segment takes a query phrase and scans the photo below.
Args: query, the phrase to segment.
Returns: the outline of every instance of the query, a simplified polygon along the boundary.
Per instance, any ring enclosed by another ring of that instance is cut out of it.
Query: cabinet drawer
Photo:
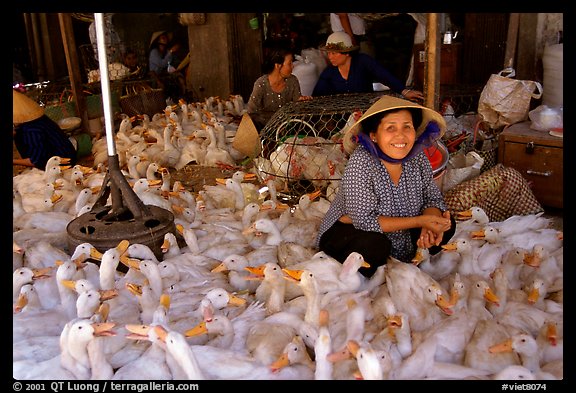
[[[527,138],[525,142],[513,141],[501,141],[500,147],[502,150],[500,153],[500,160],[503,165],[512,167],[519,171],[529,183],[534,194],[540,203],[544,205],[561,208],[563,207],[563,149],[560,147],[556,147],[537,144]]]

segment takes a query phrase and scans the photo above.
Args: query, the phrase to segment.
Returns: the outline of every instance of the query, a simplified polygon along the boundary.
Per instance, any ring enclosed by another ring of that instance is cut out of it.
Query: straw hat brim
[[[44,108],[37,103],[33,100],[24,94],[13,90],[13,123],[18,124],[23,123],[37,119],[44,115]]]
[[[260,154],[261,150],[261,146],[259,134],[250,116],[246,112],[242,118],[235,135],[232,145],[235,149],[249,157],[253,158]]]
[[[157,31],[152,34],[149,46],[150,48],[158,38],[159,36],[163,34],[167,34],[167,32],[163,30],[161,31]]]
[[[356,46],[347,47],[346,49],[342,49],[342,50],[330,48],[330,49],[325,45],[323,45],[319,47],[319,50],[323,51],[327,51],[341,53],[347,53],[355,51],[359,49],[359,46],[355,45]]]
[[[416,131],[416,138],[421,135],[430,121],[435,121],[440,128],[440,137],[446,132],[446,123],[442,115],[434,110],[410,101],[392,96],[384,95],[369,108],[366,111],[355,124],[346,131],[343,140],[343,146],[350,155],[357,145],[354,138],[360,130],[363,120],[376,114],[395,109],[406,108],[414,108],[421,109],[422,113],[422,121]]]

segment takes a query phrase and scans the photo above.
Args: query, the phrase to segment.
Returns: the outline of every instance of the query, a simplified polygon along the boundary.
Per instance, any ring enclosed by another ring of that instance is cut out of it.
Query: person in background
[[[158,74],[169,72],[169,67],[174,65],[172,64],[175,54],[179,49],[179,45],[169,46],[170,39],[168,33],[164,31],[157,31],[152,34],[150,42],[149,61],[149,71]]]
[[[124,65],[129,69],[130,73],[136,73],[140,68],[138,64],[138,58],[137,54],[134,50],[129,48],[126,52],[124,58]]]
[[[353,46],[359,46],[360,52],[373,56],[374,52],[371,43],[368,41],[366,33],[366,23],[361,17],[354,13],[330,13],[330,23],[332,32],[346,32],[351,38]]]
[[[431,255],[439,252],[442,244],[447,243],[455,232],[456,223],[448,211],[441,193],[433,178],[432,167],[423,150],[442,136],[446,128],[445,120],[439,113],[413,102],[386,95],[375,102],[345,134],[343,145],[350,156],[344,171],[339,189],[320,225],[317,240],[318,248],[342,263],[352,251],[360,252],[371,268],[361,268],[360,272],[369,278],[390,256],[409,263],[415,255],[416,247],[429,248]]]
[[[287,45],[280,43],[268,49],[262,67],[263,75],[255,81],[247,106],[247,112],[251,117],[257,129],[261,130],[271,118],[278,109],[290,102],[309,99],[312,97],[306,96],[302,96],[299,82],[296,76],[292,74],[294,57],[292,52]]]
[[[116,31],[112,21],[114,13],[106,13],[103,15],[104,25],[104,31],[105,41],[107,46],[106,50],[109,63],[118,62],[122,62],[124,51],[125,53],[125,46],[119,35]],[[95,22],[93,21],[89,26],[89,38],[94,50],[95,59],[98,61],[98,51]]]
[[[123,60],[123,64],[127,69],[127,75],[123,77],[126,80],[136,80],[141,79],[145,76],[145,72],[144,68],[139,65],[138,60],[138,55],[134,49],[128,48],[124,56]]]
[[[177,101],[185,92],[185,83],[184,76],[176,70],[177,63],[176,54],[180,49],[181,45],[179,43],[171,44],[169,34],[165,31],[158,31],[153,33],[150,41],[149,62],[149,72],[152,78],[157,84],[159,88],[163,88],[168,96]]]
[[[13,158],[13,165],[21,165],[31,167],[35,167],[44,171],[47,162],[51,157],[56,156],[70,159],[70,165],[75,165],[77,160],[77,153],[73,144],[67,135],[60,129],[59,125],[46,115],[43,108],[34,101],[22,93],[13,90],[13,140],[21,158]]]
[[[326,51],[330,64],[321,73],[312,93],[313,96],[352,93],[368,93],[374,91],[373,83],[378,82],[387,86],[393,91],[410,100],[424,100],[422,92],[407,88],[404,83],[399,80],[371,56],[358,52],[358,46],[354,45],[349,35],[344,32],[337,32],[331,34],[327,39],[326,44],[319,49]]]

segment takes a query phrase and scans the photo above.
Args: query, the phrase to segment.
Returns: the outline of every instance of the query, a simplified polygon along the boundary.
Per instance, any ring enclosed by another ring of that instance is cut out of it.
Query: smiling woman
[[[447,127],[444,118],[435,111],[406,100],[390,96],[381,96],[345,134],[343,146],[350,155],[343,174],[339,190],[319,228],[317,242],[319,249],[342,262],[352,252],[359,252],[371,264],[370,268],[359,271],[366,276],[371,277],[378,267],[387,263],[390,256],[406,262],[413,258],[417,247],[429,248],[434,255],[441,250],[440,245],[447,242],[454,234],[456,223],[451,218],[441,193],[433,178],[432,166],[423,151],[441,137]]]

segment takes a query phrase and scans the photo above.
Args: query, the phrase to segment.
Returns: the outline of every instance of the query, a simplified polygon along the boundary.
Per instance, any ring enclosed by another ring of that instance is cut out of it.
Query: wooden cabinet
[[[546,131],[537,131],[530,128],[530,121],[507,126],[499,136],[499,162],[506,166],[512,167],[520,172],[529,183],[536,198],[543,205],[559,208],[563,208],[563,139],[549,135]]]
[[[461,43],[454,43],[450,44],[441,44],[440,61],[440,85],[455,85],[461,82]],[[426,54],[424,44],[418,44],[414,46],[414,63],[415,67],[414,78],[414,85],[419,88],[423,88],[424,78],[424,71],[426,60]]]

